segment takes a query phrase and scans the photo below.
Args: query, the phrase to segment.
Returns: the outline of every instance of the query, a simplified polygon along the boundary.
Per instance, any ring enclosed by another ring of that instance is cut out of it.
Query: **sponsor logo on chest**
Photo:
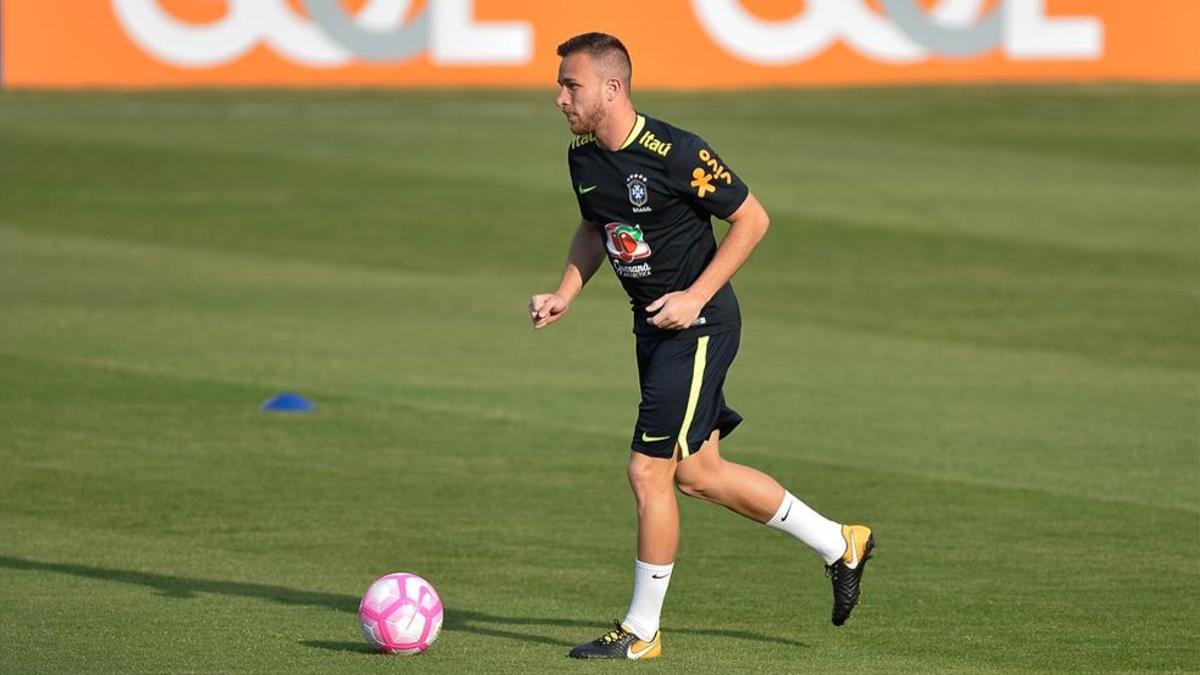
[[[672,143],[664,143],[655,136],[651,131],[647,130],[639,138],[638,143],[649,150],[663,157],[667,156],[671,149]]]
[[[606,247],[613,269],[619,276],[627,278],[643,278],[652,275],[652,269],[648,262],[639,262],[649,258],[652,252],[640,226],[613,222],[605,225]]]

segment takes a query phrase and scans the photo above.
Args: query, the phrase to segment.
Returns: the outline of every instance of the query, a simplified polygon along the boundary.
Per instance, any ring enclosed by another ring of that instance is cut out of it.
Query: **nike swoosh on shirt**
[[[597,185],[587,186],[582,185],[584,184],[578,184],[578,193],[581,195],[585,194],[597,188]]]
[[[671,436],[662,436],[650,437],[644,431],[641,438],[643,442],[655,442],[671,438]]]

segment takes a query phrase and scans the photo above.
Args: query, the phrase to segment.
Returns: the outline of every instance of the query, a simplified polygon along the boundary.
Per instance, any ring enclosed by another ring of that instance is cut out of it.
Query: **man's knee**
[[[671,479],[673,471],[672,462],[668,459],[658,459],[640,455],[634,455],[628,466],[628,477],[631,487],[638,498],[671,491],[672,487]]]
[[[714,461],[719,462],[719,458],[704,458],[697,454],[679,463],[675,472],[675,484],[682,493],[693,498],[707,499],[711,495],[715,476]]]
[[[710,499],[720,472],[722,463],[719,448],[719,433],[715,430],[698,450],[678,462],[675,469],[675,484],[681,492],[688,496],[703,499]]]

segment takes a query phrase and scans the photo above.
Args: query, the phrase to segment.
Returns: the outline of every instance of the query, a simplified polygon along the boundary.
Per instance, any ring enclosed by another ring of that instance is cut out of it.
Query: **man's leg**
[[[627,615],[615,628],[591,643],[580,644],[571,651],[570,656],[577,658],[645,659],[659,656],[662,650],[659,629],[661,611],[669,585],[679,538],[679,520],[674,481],[676,458],[657,458],[633,451],[628,468],[628,477],[637,504],[638,524],[637,556],[632,597]]]
[[[674,458],[665,459],[632,452],[628,467],[628,478],[637,504],[638,522],[638,534],[637,545],[638,559],[648,563],[662,565],[673,563],[678,543],[679,531],[679,519],[673,479],[678,461]]]
[[[687,495],[719,504],[741,515],[789,534],[805,543],[823,558],[833,584],[834,598],[833,623],[838,626],[843,624],[857,603],[862,570],[874,547],[874,538],[870,529],[860,525],[842,525],[825,518],[787,491],[768,475],[756,469],[723,460],[719,453],[719,432],[714,431],[697,452],[677,463],[674,476],[679,489]]]
[[[846,550],[847,543],[842,535],[842,526],[823,517],[785,490],[775,479],[756,469],[724,460],[719,453],[718,432],[714,431],[697,452],[677,464],[675,478],[680,490],[687,495],[716,503],[755,521],[789,533],[813,549],[829,564],[842,557]]]
[[[684,494],[716,503],[757,522],[766,524],[777,511],[786,494],[785,489],[773,478],[757,469],[723,460],[719,453],[719,431],[713,431],[709,438],[702,444],[699,450],[677,464],[675,471],[675,479],[679,488]]]
[[[679,452],[674,448],[682,423],[691,416],[696,402],[691,392],[693,375],[704,360],[707,337],[697,340],[639,339],[636,348],[641,399],[631,441],[628,477],[637,504],[638,534],[632,598],[624,621],[592,642],[576,646],[569,654],[574,658],[642,659],[660,656],[662,647],[658,629],[662,606],[672,575],[679,534],[679,519],[674,477]]]
[[[633,451],[629,462],[628,477],[637,503],[638,525],[637,556],[633,595],[628,613],[622,623],[643,640],[650,642],[658,631],[662,606],[670,581],[679,538],[679,516],[674,486],[675,458],[656,458]]]

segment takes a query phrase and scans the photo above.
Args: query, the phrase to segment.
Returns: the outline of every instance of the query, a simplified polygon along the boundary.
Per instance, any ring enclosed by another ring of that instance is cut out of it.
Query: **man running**
[[[675,486],[686,495],[717,503],[747,518],[785,532],[807,544],[823,558],[834,589],[832,623],[842,626],[858,602],[861,576],[875,543],[871,529],[862,525],[843,525],[824,518],[761,471],[721,459],[718,443],[741,423],[742,417],[726,404],[723,393],[724,378],[738,350],[741,322],[737,298],[729,282],[764,235],[770,222],[761,204],[719,156],[702,138],[636,111],[630,98],[631,60],[625,46],[614,36],[587,32],[559,45],[558,104],[575,135],[568,152],[569,173],[582,217],[571,242],[566,267],[556,291],[533,296],[528,308],[535,330],[559,321],[606,257],[631,299],[641,395],[638,418],[633,432],[628,477],[637,503],[638,535],[632,600],[626,618],[600,637],[570,650],[574,658],[646,659],[661,655],[660,613],[673,570],[679,532]],[[711,215],[731,223],[719,247],[712,230]]]

